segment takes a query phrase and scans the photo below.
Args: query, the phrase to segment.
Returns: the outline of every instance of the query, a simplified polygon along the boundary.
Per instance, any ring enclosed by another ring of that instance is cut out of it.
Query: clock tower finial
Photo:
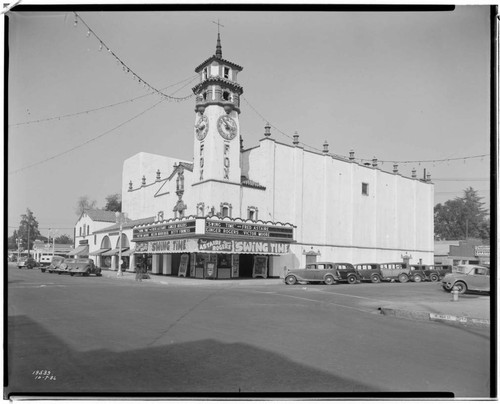
[[[216,50],[215,56],[220,59],[222,59],[222,48],[220,38],[220,33],[218,33],[218,36]]]
[[[220,27],[224,27],[223,25],[219,23],[219,20],[216,21],[218,22],[212,21],[212,22],[218,26],[218,35],[217,40],[216,51],[215,55],[218,59],[222,59],[222,48],[220,38]]]

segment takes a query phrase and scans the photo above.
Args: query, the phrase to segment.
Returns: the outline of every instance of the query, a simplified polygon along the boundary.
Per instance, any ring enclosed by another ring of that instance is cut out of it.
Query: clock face
[[[202,140],[206,137],[208,131],[209,121],[208,123],[208,118],[204,115],[202,115],[195,125],[195,131],[197,139],[201,141]]]
[[[229,116],[227,115],[223,115],[219,117],[217,124],[218,130],[220,134],[223,138],[227,140],[231,140],[236,136],[237,132],[237,125],[235,120]]]

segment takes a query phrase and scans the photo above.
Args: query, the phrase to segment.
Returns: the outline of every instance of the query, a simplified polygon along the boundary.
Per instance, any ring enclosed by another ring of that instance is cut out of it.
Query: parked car
[[[18,268],[21,268],[26,267],[27,269],[31,269],[38,266],[38,264],[34,258],[31,257],[20,260],[18,263]]]
[[[361,277],[359,275],[356,271],[353,265],[349,263],[335,263],[335,269],[338,276],[335,280],[337,281],[344,282],[351,284],[357,283],[361,281]]]
[[[290,269],[285,276],[284,281],[287,285],[292,285],[298,282],[322,282],[328,285],[331,285],[340,281],[346,281],[349,283],[355,283],[359,280],[359,276],[355,272],[354,268],[351,264],[327,262],[318,262],[316,263],[307,264],[305,268],[297,269]]]
[[[97,276],[101,276],[101,269],[95,266],[93,259],[83,258],[79,258],[75,259],[64,260],[67,265],[69,274],[72,276],[76,274],[79,274],[83,276],[89,276],[90,274],[94,274]]]
[[[425,265],[416,264],[414,265],[410,265],[408,275],[409,275],[409,279],[414,282],[421,282],[426,280],[430,280],[430,275],[431,271],[429,268],[429,266]],[[425,275],[427,270],[429,272],[429,276]]]
[[[362,264],[357,264],[354,266],[357,273],[362,281],[370,281],[373,283],[377,283],[381,282],[383,278],[380,267],[380,264],[372,263],[364,263]]]
[[[424,265],[423,267],[423,271],[425,275],[427,280],[434,282],[436,282],[442,279],[446,274],[447,273],[451,273],[452,271],[452,266],[450,265]]]
[[[477,265],[459,265],[456,272],[446,274],[442,281],[443,290],[450,291],[455,287],[458,291],[458,293],[462,294],[468,291],[477,291],[490,292],[490,269]]]
[[[64,262],[65,258],[60,256],[53,256],[51,261],[48,267],[42,266],[40,268],[43,273],[47,271],[50,273],[57,272],[60,268],[61,264]]]

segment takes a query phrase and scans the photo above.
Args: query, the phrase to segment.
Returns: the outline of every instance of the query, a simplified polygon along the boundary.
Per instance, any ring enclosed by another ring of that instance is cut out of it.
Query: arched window
[[[231,217],[232,215],[232,205],[226,202],[220,204],[220,213],[221,217]]]
[[[230,92],[228,91],[223,91],[222,95],[222,99],[225,101],[231,101],[232,97]]]

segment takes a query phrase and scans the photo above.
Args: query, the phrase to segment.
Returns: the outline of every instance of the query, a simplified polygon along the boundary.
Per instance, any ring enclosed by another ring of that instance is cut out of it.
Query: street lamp
[[[126,220],[126,215],[125,215],[121,212],[116,212],[115,214],[117,222],[119,223],[119,244],[118,246],[119,250],[119,254],[118,271],[117,276],[123,276],[122,267],[122,243],[123,245],[122,238],[123,224]]]
[[[19,263],[20,257],[20,248],[21,240],[20,238],[16,238],[16,240],[18,248],[18,253],[17,260]]]

